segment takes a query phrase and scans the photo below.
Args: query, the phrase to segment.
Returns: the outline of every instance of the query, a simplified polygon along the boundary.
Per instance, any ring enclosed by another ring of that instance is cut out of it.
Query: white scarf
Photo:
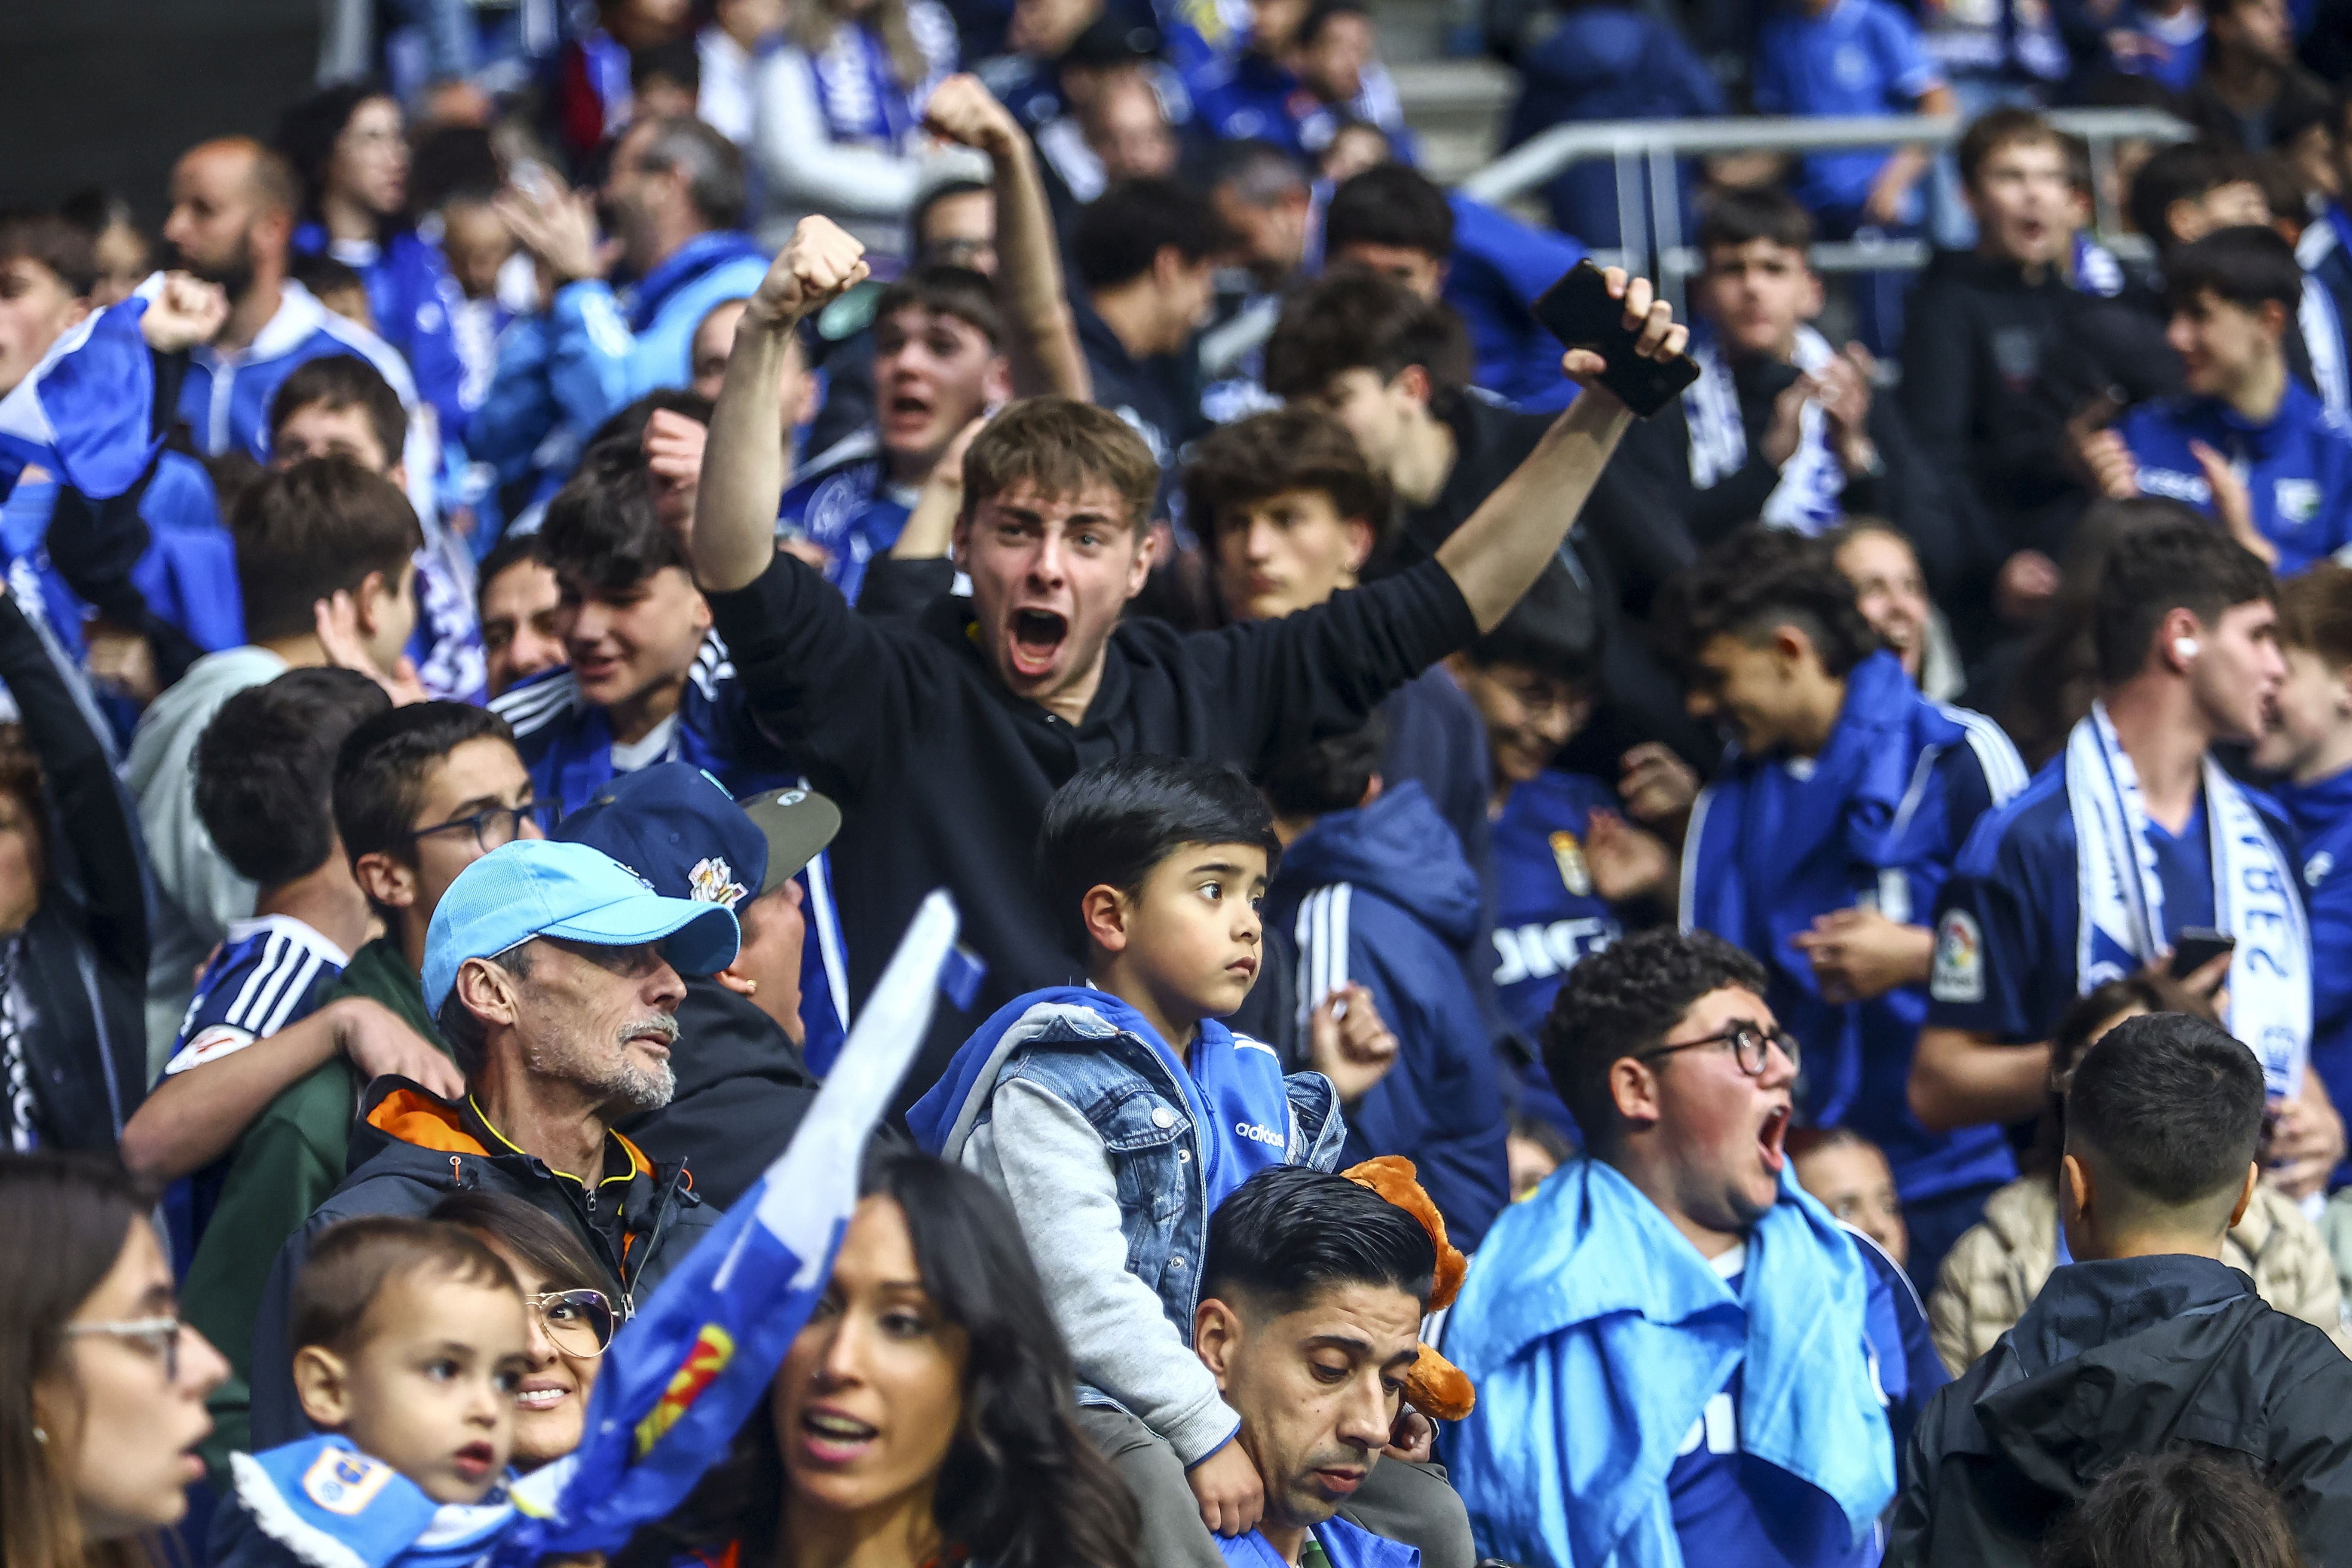
[[[2299,1093],[2312,1030],[2312,950],[2305,912],[2292,884],[2292,868],[2245,792],[2208,757],[2201,763],[2218,928],[2237,938],[2228,977],[2228,1026],[2261,1060],[2271,1094],[2291,1098]],[[2103,702],[2072,731],[2065,752],[2065,783],[2077,843],[2080,915],[2076,953],[2078,994],[2141,969],[2166,945],[2163,893],[2134,765],[2121,747]]]
[[[1701,375],[1683,395],[1691,440],[1690,465],[1695,487],[1708,489],[1744,468],[1750,458],[1738,393],[1729,361],[1711,333],[1690,350],[1701,368]],[[1827,443],[1826,416],[1817,403],[1808,400],[1801,412],[1799,442],[1760,513],[1764,523],[1811,536],[1829,531],[1843,520],[1840,499],[1846,483],[1844,470]],[[1792,361],[1801,373],[1817,374],[1836,353],[1815,329],[1801,325],[1797,329]]]

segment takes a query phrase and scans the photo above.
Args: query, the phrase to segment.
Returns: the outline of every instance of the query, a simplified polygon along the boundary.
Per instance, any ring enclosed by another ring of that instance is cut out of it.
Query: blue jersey
[[[1680,1447],[1667,1477],[1675,1529],[1684,1546],[1685,1562],[1732,1568],[1808,1568],[1877,1563],[1885,1542],[1875,1531],[1856,1544],[1850,1540],[1843,1513],[1827,1495],[1741,1447],[1738,1416],[1742,1391],[1741,1370],[1736,1364],[1724,1389],[1711,1398]],[[1899,1266],[1866,1237],[1848,1228],[1871,1279],[1865,1321],[1868,1352],[1898,1455],[1927,1401],[1948,1380],[1933,1349],[1924,1308]],[[1744,1243],[1710,1262],[1735,1293],[1743,1285],[1747,1248]]]
[[[1496,901],[1494,986],[1504,1020],[1529,1042],[1536,1039],[1567,970],[1623,934],[1616,915],[1594,891],[1582,850],[1591,811],[1619,811],[1619,801],[1606,783],[1586,775],[1549,771],[1514,787],[1492,831]]]
[[[1927,1023],[2017,1043],[2045,1041],[2078,993],[2076,948],[2081,904],[2077,890],[2077,843],[2062,756],[2045,767],[2021,795],[1984,816],[1969,838],[1937,905],[1937,948]],[[2215,914],[2206,806],[2202,797],[2179,836],[2150,822],[2147,841],[2156,859],[2164,898],[2165,943],[2173,945],[2183,928],[2212,926]],[[2292,858],[2297,839],[2286,816],[2269,799],[2249,790],[2248,796],[2273,837]]]
[[[911,510],[916,492],[888,484],[885,462],[872,432],[865,430],[836,444],[812,464],[812,471],[785,489],[779,509],[778,531],[815,542],[828,552],[824,574],[853,604],[857,598],[867,566],[876,556],[888,553]]]
[[[1836,727],[1817,758],[1730,756],[1695,809],[1684,852],[1684,923],[1712,931],[1759,957],[1772,977],[1767,997],[1775,1016],[1805,1047],[1805,1071],[1798,1100],[1801,1120],[1814,1126],[1851,1126],[1885,1150],[1903,1197],[1910,1202],[2014,1178],[2013,1158],[1997,1127],[1933,1133],[1910,1112],[1907,1088],[1917,1034],[1928,1005],[1924,987],[1902,984],[1864,1003],[1824,999],[1807,954],[1796,944],[1823,915],[1869,907],[1900,926],[1924,926],[1971,830],[1990,807],[2018,794],[2027,778],[2013,748],[1990,719],[1922,699],[1890,655],[1879,653],[1854,668]]]
[[[324,253],[352,268],[364,284],[376,332],[407,362],[420,397],[436,410],[444,441],[455,441],[462,437],[467,407],[461,395],[467,373],[454,337],[452,313],[460,297],[439,250],[411,230],[401,230],[380,241],[335,241],[315,222],[296,228],[291,248],[306,256]]]
[[[2352,955],[2352,770],[2305,786],[2281,783],[2273,793],[2301,838],[2301,873],[2315,954]],[[2313,965],[2313,1026],[2310,1062],[2336,1104],[2352,1103],[2352,963],[2336,962]],[[2331,1184],[2352,1181],[2352,1161],[2339,1167]]]
[[[2137,482],[2144,494],[2173,498],[2210,511],[2211,489],[2189,447],[2200,440],[2222,454],[2248,485],[2255,528],[2280,551],[2275,571],[2288,575],[2352,543],[2352,437],[2300,381],[2289,375],[2283,401],[2271,421],[2258,426],[2217,399],[2189,396],[2139,406],[2125,417],[2119,431],[2138,463]]]
[[[399,354],[374,333],[330,311],[299,283],[283,283],[279,308],[247,349],[226,355],[204,344],[192,351],[190,367],[181,387],[178,413],[190,426],[197,448],[209,457],[237,449],[266,462],[269,447],[268,407],[288,374],[312,359],[349,354],[363,359],[381,373],[408,409],[415,406],[416,390],[407,366]]]
[[[1924,48],[1916,25],[1903,9],[1884,0],[1839,0],[1820,16],[1805,16],[1785,5],[1770,10],[1759,31],[1753,104],[1760,114],[1863,117],[1911,113],[1922,95],[1944,84]],[[1809,153],[1796,195],[1816,213],[1849,216],[1859,212],[1889,153],[1880,149]]]
[[[230,923],[226,940],[204,969],[163,1076],[169,1077],[232,1054],[308,1016],[317,1007],[319,996],[347,967],[350,956],[305,922],[287,915],[266,915]]]
[[[606,710],[582,700],[570,669],[556,668],[520,683],[494,700],[489,707],[509,722],[539,799],[557,801],[566,812],[583,807],[615,774],[662,761],[686,761],[709,773],[735,795],[793,784],[798,777],[757,727],[723,641],[712,632],[698,650],[665,737],[645,755],[617,759]]]

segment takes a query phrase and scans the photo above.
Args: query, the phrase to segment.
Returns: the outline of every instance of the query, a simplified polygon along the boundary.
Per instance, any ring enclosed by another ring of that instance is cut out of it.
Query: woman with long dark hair
[[[966,1562],[995,1568],[1134,1568],[1135,1507],[1115,1473],[1076,1426],[1072,1370],[1012,1213],[976,1176],[925,1155],[895,1151],[874,1160],[823,1300],[784,1358],[764,1403],[744,1425],[730,1458],[713,1469],[677,1513],[634,1540],[614,1568],[653,1568],[689,1554],[726,1568],[912,1568]]]
[[[142,1568],[153,1559],[145,1540],[178,1523],[186,1510],[185,1487],[205,1474],[194,1448],[212,1429],[205,1401],[229,1372],[218,1352],[177,1318],[171,1269],[149,1216],[152,1199],[116,1168],[89,1157],[37,1152],[0,1157],[0,1568]]]

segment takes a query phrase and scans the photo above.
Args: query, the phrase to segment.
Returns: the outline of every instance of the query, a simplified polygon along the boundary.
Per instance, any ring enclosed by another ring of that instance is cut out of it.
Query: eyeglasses
[[[182,1321],[175,1317],[161,1316],[136,1320],[68,1323],[62,1331],[68,1336],[99,1335],[131,1342],[148,1354],[163,1361],[167,1381],[176,1383],[179,1371],[179,1344]]]
[[[1778,1045],[1793,1069],[1801,1065],[1801,1044],[1791,1034],[1777,1026],[1768,1031],[1749,1023],[1739,1023],[1718,1034],[1700,1039],[1662,1047],[1643,1054],[1641,1059],[1654,1061],[1678,1052],[1712,1046],[1729,1044],[1740,1070],[1749,1076],[1760,1078],[1766,1069],[1769,1047]]]
[[[435,835],[470,831],[479,849],[486,854],[520,837],[523,821],[534,821],[543,836],[551,833],[563,816],[558,802],[549,801],[491,809],[415,830],[405,837],[412,843]]]
[[[601,1291],[586,1289],[545,1292],[525,1298],[527,1303],[540,1313],[549,1340],[561,1352],[588,1359],[601,1355],[610,1343],[618,1325],[618,1315],[611,1300]]]

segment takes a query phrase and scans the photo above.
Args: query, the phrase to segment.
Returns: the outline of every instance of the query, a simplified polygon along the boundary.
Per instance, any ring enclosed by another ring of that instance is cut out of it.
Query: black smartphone
[[[1601,353],[1608,363],[1599,381],[1643,418],[1655,415],[1699,376],[1699,365],[1687,353],[1662,362],[1635,354],[1638,332],[1623,324],[1623,301],[1610,295],[1602,270],[1587,258],[1567,272],[1538,299],[1531,309],[1535,319],[1567,348],[1588,349]]]
[[[2169,973],[2173,979],[2185,979],[2216,958],[2233,952],[2236,939],[2229,933],[2211,928],[2184,928],[2179,934],[2169,966]]]

